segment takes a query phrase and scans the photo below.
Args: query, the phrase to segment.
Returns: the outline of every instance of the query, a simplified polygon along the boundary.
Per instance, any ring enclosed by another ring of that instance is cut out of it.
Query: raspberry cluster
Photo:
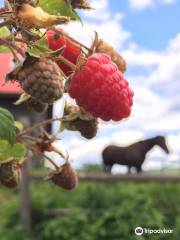
[[[42,2],[38,0],[7,0],[5,8],[1,9],[2,22],[1,27],[6,27],[9,33],[0,39],[1,44],[11,50],[16,68],[6,76],[6,81],[13,81],[16,79],[24,92],[15,104],[18,105],[22,103],[37,113],[41,113],[47,110],[47,107],[63,97],[64,93],[69,96],[65,105],[63,117],[54,119],[48,119],[27,129],[23,129],[20,123],[14,121],[13,116],[6,112],[1,114],[2,132],[1,137],[6,139],[5,142],[9,140],[12,144],[15,142],[20,143],[6,155],[9,146],[3,148],[0,165],[0,183],[9,188],[13,188],[19,185],[22,172],[21,166],[25,156],[26,148],[35,155],[50,162],[53,169],[46,178],[58,186],[68,190],[72,190],[76,188],[78,184],[78,177],[77,173],[70,163],[68,154],[66,154],[60,146],[56,147],[55,142],[63,130],[78,131],[85,139],[93,139],[97,134],[98,130],[98,126],[100,119],[107,121],[119,121],[130,116],[133,103],[133,92],[123,74],[126,70],[126,62],[122,56],[110,45],[102,39],[98,39],[98,35],[95,31],[95,37],[90,47],[84,45],[73,38],[63,30],[54,26],[69,22],[73,14],[74,18],[79,19],[74,9],[92,9],[88,0],[65,0],[60,8],[57,15],[51,14],[41,8]],[[55,121],[61,121],[60,128],[56,134],[49,134],[46,130],[46,125]],[[64,160],[64,164],[61,166],[53,159],[54,155],[47,152],[54,153]],[[11,126],[12,134],[8,130],[8,126]],[[71,104],[67,104],[71,96]],[[60,14],[64,12],[65,16]]]
[[[71,105],[65,104],[64,113],[61,119],[61,127],[60,132],[66,129],[72,131],[79,131],[84,138],[91,139],[97,135],[99,118],[105,121],[119,121],[129,117],[132,109],[134,93],[123,74],[126,70],[126,62],[120,54],[111,46],[102,39],[95,38],[91,48],[87,47],[73,39],[66,33],[62,30],[51,31],[46,34],[51,52],[49,50],[43,55],[36,56],[26,53],[24,62],[8,75],[7,79],[17,79],[25,94],[18,101],[25,104],[36,112],[40,113],[47,110],[48,106],[52,104],[63,96],[64,93],[68,93],[71,98],[75,99],[76,105]],[[77,173],[72,167],[67,158],[58,149],[53,146],[54,136],[48,134],[42,126],[40,128],[40,134],[37,139],[32,136],[25,135],[23,140],[30,150],[35,154],[50,161],[54,165],[55,169],[49,176],[50,180],[57,185],[65,189],[74,189],[78,183]],[[21,173],[18,162],[12,161],[0,165],[0,182],[8,187],[14,187],[19,183]],[[52,159],[46,156],[46,152],[54,152],[58,154],[66,160],[64,165],[60,167],[55,164]],[[72,7],[77,8],[88,8],[86,0],[71,1]],[[31,5],[31,0],[17,0],[18,4],[27,2]],[[42,21],[37,25],[42,27],[44,22]],[[33,34],[30,39],[35,42]],[[23,132],[18,136],[23,137]],[[33,24],[37,21],[33,19]],[[23,29],[27,36],[27,31]],[[28,24],[28,18],[25,18]]]
[[[77,46],[77,42],[73,41],[63,30],[60,30],[60,35],[52,31],[48,32],[47,37],[48,35],[49,46],[52,50],[56,50],[64,46],[64,50],[62,54],[67,60],[77,66],[76,70],[73,74],[68,68],[69,66],[63,62],[58,62],[59,66],[64,72],[69,77],[65,85],[66,89],[71,97],[75,99],[78,106],[90,113],[91,113],[94,118],[100,118],[106,121],[112,120],[114,121],[118,121],[123,119],[129,117],[133,102],[133,92],[123,74],[126,70],[126,62],[120,54],[116,52],[116,50],[102,39],[95,39],[90,52],[89,57],[85,58],[83,56],[79,46]],[[83,129],[77,125],[83,125],[87,130],[86,126],[87,122],[82,122],[77,119],[70,123],[66,128]]]

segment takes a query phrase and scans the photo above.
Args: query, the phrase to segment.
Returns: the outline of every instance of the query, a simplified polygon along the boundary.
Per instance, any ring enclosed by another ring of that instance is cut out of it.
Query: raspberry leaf
[[[15,143],[16,135],[16,129],[14,125],[14,118],[11,113],[7,110],[3,108],[0,107],[0,140],[7,140],[10,144],[14,144]]]
[[[44,37],[40,37],[42,38],[34,43],[35,42],[31,42],[31,44],[29,44],[29,46],[26,51],[28,54],[29,52],[29,55],[37,57],[42,53],[48,52],[49,51],[49,47],[48,42],[46,35],[42,36]]]
[[[9,162],[13,160],[13,161],[15,160],[19,162],[20,161],[24,160],[25,155],[26,151],[25,146],[23,144],[19,143],[15,143],[13,146],[9,144],[9,142],[5,140],[0,140],[0,163],[4,163]]]
[[[50,0],[52,1],[46,0],[39,0],[39,6],[43,8],[44,10],[50,14],[61,15],[71,17],[72,20],[79,20],[80,22],[80,18],[78,14],[73,10],[72,9],[71,4],[67,4],[64,0]]]
[[[13,116],[8,110],[1,107],[0,108],[0,114],[2,114],[9,119],[9,120],[14,121],[14,117]]]

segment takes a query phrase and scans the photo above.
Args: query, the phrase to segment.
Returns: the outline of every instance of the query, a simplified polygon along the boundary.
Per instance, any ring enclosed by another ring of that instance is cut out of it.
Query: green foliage
[[[12,115],[9,111],[5,109],[0,107],[0,140],[6,140],[11,144],[13,144],[15,142],[16,136],[16,128],[14,124],[14,119]]]
[[[24,159],[25,153],[25,148],[24,144],[18,143],[16,143],[16,131],[17,129],[21,131],[23,128],[22,124],[20,122],[16,122],[14,119],[13,115],[7,110],[3,108],[0,107],[0,163],[3,163],[8,162],[12,160],[15,160],[20,161]]]
[[[91,173],[99,173],[103,171],[103,166],[99,164],[84,164],[82,168],[81,168],[83,172],[89,173],[93,172]]]
[[[14,145],[10,145],[6,140],[0,140],[0,163],[3,163],[8,162],[12,160],[16,160],[19,161],[24,159],[25,153],[26,152],[25,147],[23,144],[19,143],[15,143]]]
[[[124,239],[133,240],[139,239],[143,240],[148,239],[163,240],[165,239],[178,240],[180,232],[180,189],[178,184],[166,184],[148,183],[144,184],[130,183],[117,183],[113,184],[93,183],[81,183],[77,190],[73,192],[65,191],[49,183],[43,182],[36,182],[31,185],[33,216],[33,228],[34,238],[26,235],[23,231],[20,223],[18,214],[19,204],[18,198],[15,192],[11,193],[9,204],[4,204],[2,197],[7,194],[7,189],[5,193],[0,192],[0,200],[4,209],[0,209],[1,219],[5,219],[0,225],[0,235],[2,240],[15,240],[14,236],[19,240],[100,240],[105,240],[109,239],[114,240]],[[141,237],[136,237],[133,230],[138,226],[153,228],[161,228],[174,229],[174,234],[168,235],[159,234],[155,235],[144,235]],[[46,213],[51,209],[56,208],[71,208],[72,213],[66,216],[52,217],[47,217]],[[84,211],[83,209],[89,209],[89,212]]]
[[[36,42],[31,42],[28,47],[26,51],[32,56],[33,56],[37,57],[43,53],[49,52],[49,47],[48,43],[47,36],[39,32],[35,31],[34,32],[34,33],[39,35],[41,37],[40,40],[34,41]]]
[[[46,0],[39,0],[39,6],[41,7],[47,12],[51,14],[58,15],[67,16],[71,17],[72,20],[80,20],[80,18],[77,13],[73,10],[72,11],[71,5],[67,4],[65,0],[50,0],[52,1]]]

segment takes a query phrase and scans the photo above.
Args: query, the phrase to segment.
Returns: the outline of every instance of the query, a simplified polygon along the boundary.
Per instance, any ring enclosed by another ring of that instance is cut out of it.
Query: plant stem
[[[13,22],[11,20],[7,20],[0,23],[0,28],[10,24]]]
[[[37,128],[41,128],[39,127],[50,124],[54,121],[60,121],[63,119],[61,118],[56,118],[54,119],[48,119],[36,124],[33,126],[24,130],[24,131],[18,134],[17,133],[17,137],[21,137],[21,136],[33,131],[34,130]]]
[[[62,56],[61,55],[57,57],[54,57],[55,60],[58,60],[64,63],[74,71],[77,69],[76,65],[71,62]]]
[[[19,63],[20,63],[20,61],[16,53],[12,47],[9,47],[9,49],[10,49],[15,60]]]
[[[66,160],[68,160],[69,156],[67,155],[66,157],[54,146],[52,144],[49,150],[55,152],[60,155],[60,156]]]
[[[50,157],[49,157],[44,154],[40,154],[45,158],[54,166],[56,170],[59,170],[59,168]]]
[[[67,41],[70,41],[68,42],[74,45],[75,45],[78,49],[80,45],[82,47],[85,48],[88,52],[92,52],[90,51],[92,50],[83,44],[79,42],[73,38],[71,37],[67,34],[66,33],[59,30],[55,28],[51,28],[53,31],[61,35],[66,38]]]
[[[10,48],[12,48],[18,52],[16,53],[18,53],[23,57],[25,57],[25,54],[23,50],[11,41],[7,39],[3,38],[0,38],[0,45],[4,45]]]
[[[28,144],[26,144],[27,149],[31,150],[33,153],[38,155],[42,157],[47,159],[55,168],[57,171],[59,168],[50,157],[47,156],[43,153],[37,150],[39,149],[35,148],[33,147],[35,146]]]

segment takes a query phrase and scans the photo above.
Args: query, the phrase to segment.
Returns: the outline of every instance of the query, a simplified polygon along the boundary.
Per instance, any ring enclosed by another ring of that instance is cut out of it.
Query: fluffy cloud
[[[128,0],[129,4],[132,9],[139,10],[143,10],[150,7],[154,7],[159,4],[163,4],[167,5],[172,4],[176,2],[176,0]]]
[[[116,49],[120,50],[127,61],[128,65],[128,69],[126,76],[133,88],[135,93],[132,115],[129,119],[117,124],[105,124],[101,122],[99,132],[96,138],[89,141],[86,141],[77,134],[66,132],[62,135],[62,140],[70,153],[70,157],[74,160],[74,163],[77,167],[83,163],[89,163],[101,162],[101,151],[107,144],[112,143],[126,145],[143,138],[157,134],[165,134],[173,153],[177,153],[179,144],[180,126],[179,124],[180,120],[180,104],[178,104],[180,87],[179,81],[180,77],[179,67],[180,65],[180,34],[170,41],[165,49],[160,52],[142,48],[132,41],[130,33],[122,26],[124,15],[120,13],[113,15],[109,10],[108,0],[94,0],[93,4],[97,10],[89,13],[83,13],[84,25],[75,23],[65,26],[66,30],[70,32],[75,38],[89,46],[94,35],[93,30],[96,30],[102,38],[111,43]],[[146,7],[153,4],[162,3],[168,4],[174,1],[131,1],[132,2],[142,4]],[[157,156],[164,157],[162,150],[156,150],[149,155],[149,159]],[[156,166],[154,162],[149,161],[146,167],[149,168]],[[130,42],[129,47],[124,50],[124,43]]]
[[[118,49],[122,49],[125,41],[127,41],[131,36],[130,32],[126,31],[122,26],[122,22],[124,15],[120,12],[114,15],[109,10],[109,4],[108,0],[93,0],[92,5],[95,9],[95,10],[84,12],[82,14],[83,21],[83,25],[80,23],[75,22],[68,25],[64,27],[67,31],[69,31],[74,38],[89,46],[90,46],[93,40],[95,34],[94,31],[97,31],[100,38],[102,38],[107,41]]]

